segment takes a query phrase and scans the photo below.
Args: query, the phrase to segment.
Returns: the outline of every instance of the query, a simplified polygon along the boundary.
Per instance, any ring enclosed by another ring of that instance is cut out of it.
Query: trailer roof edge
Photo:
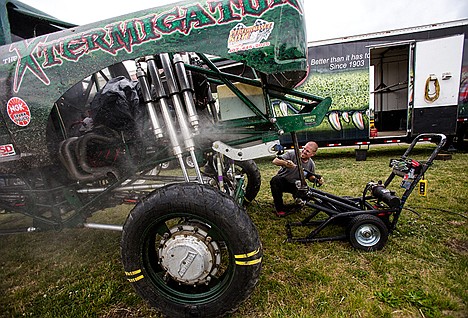
[[[398,29],[388,30],[362,34],[340,37],[328,39],[312,41],[307,42],[309,47],[348,42],[370,39],[378,38],[397,35],[440,29],[468,25],[468,18],[464,18],[466,19],[461,19],[452,21],[435,23],[417,26]]]

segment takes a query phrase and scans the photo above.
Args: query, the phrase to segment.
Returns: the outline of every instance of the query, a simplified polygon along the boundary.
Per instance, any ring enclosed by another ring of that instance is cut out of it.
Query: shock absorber
[[[156,113],[156,109],[154,103],[152,99],[150,90],[148,80],[144,71],[141,66],[140,62],[137,61],[136,64],[137,69],[136,71],[136,75],[141,88],[142,93],[144,102],[146,104],[152,127],[153,132],[156,138],[158,139],[163,137],[162,130]]]
[[[154,57],[147,57],[148,70],[150,74],[155,90],[155,95],[158,101],[159,101],[161,113],[166,126],[167,132],[173,149],[174,155],[178,158],[180,166],[182,170],[185,181],[189,183],[189,176],[183,160],[181,147],[180,147],[175,128],[169,109],[167,101],[167,96],[160,77]]]
[[[217,154],[215,158],[216,162],[216,167],[218,174],[218,181],[219,187],[222,192],[226,192],[224,186],[223,166],[222,163],[222,154]]]
[[[180,93],[178,86],[176,82],[172,66],[169,55],[170,54],[164,53],[160,55],[162,64],[166,79],[166,81],[169,92],[177,117],[182,136],[184,140],[185,147],[189,152],[191,156],[194,163],[194,167],[199,181],[201,184],[203,181],[201,174],[195,154],[195,145],[193,140],[192,135],[189,129],[186,116],[184,112],[183,105],[179,95]]]
[[[180,90],[182,94],[185,104],[189,122],[192,126],[196,133],[198,132],[199,126],[199,120],[198,116],[196,112],[191,84],[189,80],[186,72],[183,58],[181,54],[175,54],[173,59],[178,81],[180,86]]]

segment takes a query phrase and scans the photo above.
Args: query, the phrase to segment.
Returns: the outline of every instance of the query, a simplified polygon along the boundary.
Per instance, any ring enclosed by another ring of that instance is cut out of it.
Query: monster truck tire
[[[261,267],[262,249],[257,230],[246,212],[230,197],[210,186],[193,183],[178,183],[164,187],[153,192],[140,202],[130,213],[124,225],[121,243],[121,252],[125,274],[139,295],[167,317],[220,317],[236,310],[243,301],[247,299],[252,292],[259,278]]]
[[[235,161],[236,173],[245,174],[247,177],[247,185],[245,190],[244,201],[244,206],[246,206],[255,199],[260,189],[261,183],[261,175],[257,165],[256,165],[255,161],[251,160],[244,161]]]

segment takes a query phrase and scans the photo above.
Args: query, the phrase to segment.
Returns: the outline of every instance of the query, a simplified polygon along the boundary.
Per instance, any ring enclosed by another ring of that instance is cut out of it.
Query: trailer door
[[[457,110],[460,82],[464,36],[462,35],[455,36],[417,42],[416,41],[414,55],[414,103],[412,123],[412,135],[414,136],[420,133],[435,133],[454,134],[456,130]]]
[[[411,97],[412,77],[410,76],[412,68],[412,50],[414,46],[414,41],[398,41],[398,42],[378,44],[370,46],[370,64],[369,69],[370,99],[371,115],[373,115],[374,125],[378,133],[369,136],[372,138],[406,137],[410,130],[408,118],[411,118]]]

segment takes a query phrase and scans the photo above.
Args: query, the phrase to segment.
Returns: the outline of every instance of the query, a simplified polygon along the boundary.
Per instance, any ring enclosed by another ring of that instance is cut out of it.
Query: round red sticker
[[[16,97],[12,97],[7,103],[7,111],[10,118],[16,125],[21,126],[27,126],[30,122],[31,118],[31,114],[29,108],[26,103],[25,101],[24,101],[20,98]]]

